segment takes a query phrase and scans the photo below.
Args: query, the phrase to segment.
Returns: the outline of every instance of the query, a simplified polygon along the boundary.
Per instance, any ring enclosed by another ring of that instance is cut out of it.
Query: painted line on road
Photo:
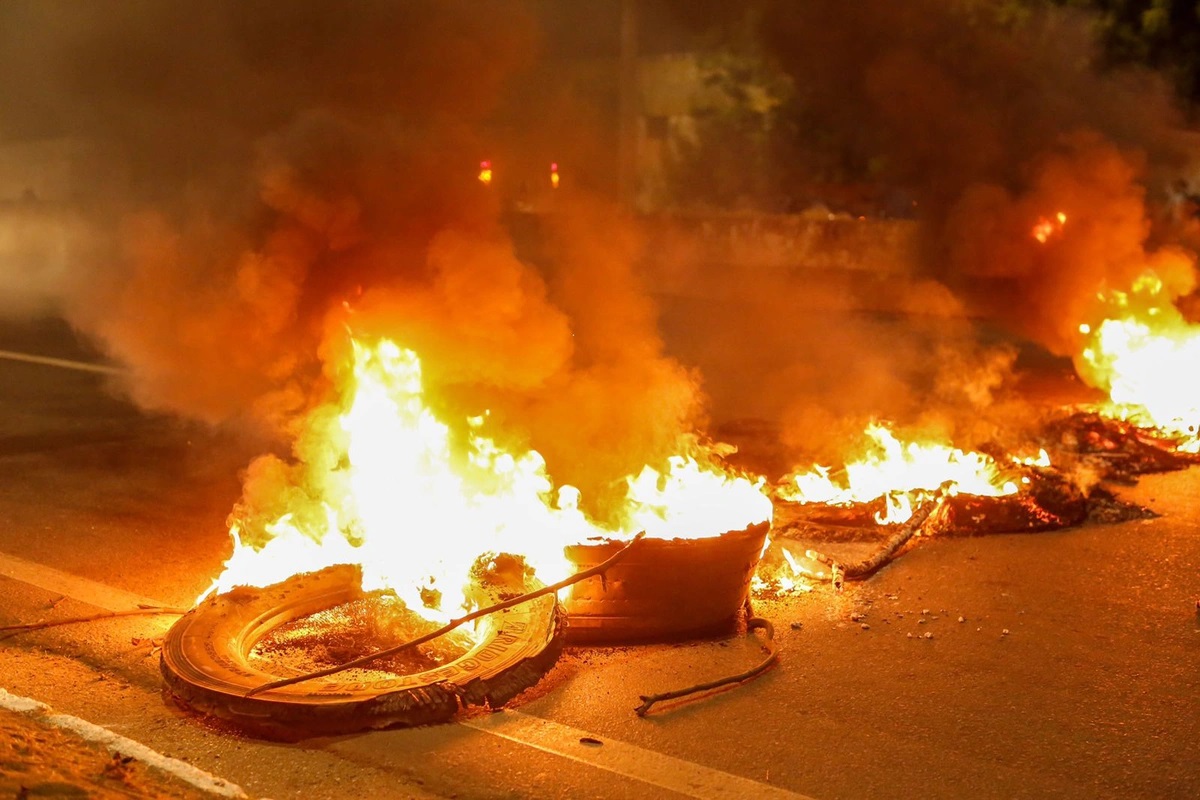
[[[463,725],[543,751],[640,781],[690,797],[705,800],[812,800],[803,795],[653,751],[623,741],[602,738],[583,730],[512,710],[502,711],[458,722]]]
[[[165,607],[170,606],[157,600],[94,581],[4,553],[0,553],[0,575],[62,595],[108,611],[122,611],[145,606]]]
[[[106,374],[126,374],[126,370],[116,366],[37,355],[5,350],[0,350],[0,359],[4,359],[42,365],[51,366],[68,369]]]
[[[248,796],[241,787],[184,762],[164,755],[136,741],[127,738],[107,729],[71,715],[54,712],[52,708],[36,700],[10,693],[0,686],[0,708],[25,715],[37,721],[72,733],[87,741],[103,745],[110,753],[134,757],[145,764],[175,777],[203,791],[223,797],[244,798]]]
[[[813,800],[807,796],[643,748],[623,741],[601,737],[587,731],[512,710],[457,721],[460,725],[542,751],[701,800],[730,800],[734,798],[750,800]],[[109,611],[116,611],[141,605],[164,606],[168,604],[0,552],[0,575],[55,592]]]

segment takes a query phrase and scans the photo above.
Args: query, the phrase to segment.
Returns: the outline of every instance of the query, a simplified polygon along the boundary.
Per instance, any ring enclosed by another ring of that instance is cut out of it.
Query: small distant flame
[[[1062,231],[1067,220],[1067,215],[1063,212],[1058,212],[1053,219],[1044,217],[1040,217],[1033,227],[1031,234],[1039,243],[1045,244],[1055,234]]]
[[[1136,279],[1129,291],[1110,290],[1097,294],[1099,312],[1095,321],[1082,323],[1077,327],[1084,341],[1076,364],[1082,378],[1088,383],[1107,392],[1110,399],[1101,412],[1142,426],[1156,428],[1180,440],[1179,448],[1191,452],[1200,452],[1200,338],[1200,326],[1189,323],[1172,301],[1171,295],[1158,275],[1148,272]]]
[[[1022,479],[1009,473],[990,456],[975,452],[966,452],[942,442],[903,442],[885,425],[873,423],[864,431],[868,441],[867,451],[861,459],[847,463],[836,475],[829,467],[817,466],[807,472],[790,475],[790,484],[778,490],[781,496],[793,502],[841,505],[869,502],[883,498],[887,509],[875,517],[878,524],[899,524],[908,520],[916,507],[944,484],[949,483],[951,494],[967,494],[981,496],[1002,496],[1018,493]],[[1035,459],[1048,465],[1048,457],[1043,450]]]
[[[478,175],[478,179],[481,183],[488,185],[492,182],[493,176],[492,165],[489,159],[480,162],[480,166]]]
[[[1049,468],[1052,464],[1049,454],[1044,448],[1041,448],[1036,456],[1026,457],[1014,456],[1010,456],[1014,463],[1025,466],[1034,467]]]

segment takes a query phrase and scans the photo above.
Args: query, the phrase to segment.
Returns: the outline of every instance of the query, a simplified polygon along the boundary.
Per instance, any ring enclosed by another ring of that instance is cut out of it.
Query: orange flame
[[[982,496],[1003,496],[1017,493],[1024,478],[1012,474],[989,456],[975,452],[965,452],[946,443],[901,441],[884,425],[873,423],[864,431],[869,443],[862,459],[850,462],[836,475],[829,467],[817,466],[810,471],[789,475],[789,484],[778,490],[781,496],[793,502],[843,505],[884,499],[887,510],[875,516],[878,524],[900,524],[911,518],[914,508],[944,484],[949,483],[951,494],[968,494]],[[1036,458],[1037,463],[1049,462],[1043,450]]]
[[[1053,219],[1044,217],[1040,217],[1033,227],[1031,233],[1034,239],[1043,244],[1047,243],[1052,236],[1062,231],[1067,220],[1067,215],[1063,212],[1058,212]]]
[[[627,538],[644,529],[651,536],[682,538],[712,536],[771,519],[772,504],[763,491],[763,481],[730,474],[718,465],[714,451],[696,445],[694,455],[671,457],[662,473],[648,467],[628,479],[629,493],[618,529],[602,529],[579,510],[579,491],[569,485],[555,487],[540,453],[504,449],[488,433],[488,415],[466,420],[457,433],[427,407],[418,355],[386,339],[371,346],[353,342],[353,370],[338,399],[310,414],[295,450],[305,456],[303,479],[281,490],[288,510],[256,532],[260,547],[245,545],[241,523],[231,527],[235,551],[209,591],[225,591],[237,585],[267,585],[297,573],[340,563],[362,564],[365,589],[391,587],[412,610],[442,622],[463,605],[470,566],[480,555],[503,552],[522,554],[544,582],[560,580],[571,570],[562,547],[591,538]],[[437,607],[425,605],[440,597]]]
[[[1174,304],[1170,293],[1156,274],[1148,272],[1137,278],[1129,291],[1111,290],[1097,294],[1100,312],[1098,321],[1081,324],[1079,329],[1084,342],[1076,364],[1080,374],[1086,382],[1109,393],[1109,402],[1100,410],[1104,413],[1142,425],[1157,428],[1180,439],[1180,449],[1200,453],[1200,372],[1195,368],[1200,362],[1200,326],[1189,323]]]

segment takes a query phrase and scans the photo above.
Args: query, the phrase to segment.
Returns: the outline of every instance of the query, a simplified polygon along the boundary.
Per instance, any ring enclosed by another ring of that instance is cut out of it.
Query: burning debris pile
[[[563,618],[554,597],[547,594],[498,614],[484,615],[478,628],[455,635],[451,645],[440,644],[435,655],[423,651],[415,663],[406,658],[398,668],[394,659],[337,661],[338,667],[304,673],[312,654],[299,654],[284,645],[301,629],[319,652],[327,652],[332,642],[354,642],[352,634],[331,628],[329,617],[366,604],[372,617],[380,614],[380,603],[386,603],[393,623],[398,615],[394,593],[379,593],[369,598],[362,589],[362,572],[357,566],[341,565],[310,573],[303,573],[261,590],[244,586],[208,599],[172,627],[163,646],[162,673],[170,691],[183,706],[223,719],[255,733],[278,738],[291,738],[399,725],[444,723],[464,705],[499,707],[535,682],[553,665],[562,649]],[[298,675],[334,675],[318,682],[288,685]],[[380,655],[377,641],[370,641],[371,654]],[[401,612],[408,626],[413,618]]]
[[[763,376],[705,374],[671,354],[662,334],[636,222],[596,198],[561,187],[561,210],[532,249],[513,239],[496,194],[473,174],[509,87],[534,52],[535,22],[522,2],[359,3],[352,15],[335,2],[290,3],[287,26],[273,3],[123,5],[115,26],[106,11],[82,11],[67,45],[36,51],[49,96],[68,99],[57,112],[81,129],[92,125],[96,165],[130,164],[121,197],[84,195],[79,275],[63,281],[62,313],[128,368],[123,389],[145,408],[243,428],[263,444],[229,520],[234,549],[222,573],[169,635],[162,667],[171,692],[200,710],[323,730],[440,721],[466,705],[501,706],[548,671],[572,628],[581,641],[613,629],[635,636],[698,635],[727,628],[742,606],[769,532],[773,546],[756,590],[795,589],[824,566],[865,577],[917,536],[1039,531],[1147,514],[1118,500],[1102,483],[1191,464],[1200,448],[1200,332],[1177,308],[1196,285],[1194,259],[1152,215],[1150,184],[1194,159],[1175,134],[1177,119],[1155,83],[1096,76],[1071,17],[1040,17],[1027,29],[990,29],[941,0],[767,3],[765,40],[851,154],[918,198],[925,262],[902,290],[921,336],[885,338],[880,320],[823,316],[805,304],[818,294],[829,309],[850,305],[828,287],[801,287],[759,270],[735,270],[710,292],[735,284],[762,304],[749,313],[707,314],[680,337],[710,335],[737,365],[766,363]],[[1011,448],[978,433],[1002,410],[994,397],[1014,360],[979,342],[971,321],[984,314],[1062,358],[1109,401],[1086,411],[1058,415]],[[823,454],[771,485],[766,470],[736,469],[710,434],[705,387],[736,381],[735,402],[772,398],[792,465],[815,441]],[[410,638],[560,583],[576,568],[597,571],[579,584],[489,613],[442,644],[328,680],[301,674],[376,653],[383,638]],[[784,540],[880,540],[883,556],[849,570],[816,552],[807,570]],[[924,415],[946,423],[938,438],[873,423],[853,453],[862,416],[912,421]],[[139,82],[104,77],[141,51],[162,79],[130,97]],[[770,322],[800,331],[803,347],[781,356],[760,327]],[[190,70],[170,69],[164,31],[185,31]],[[55,28],[32,3],[12,30]],[[729,348],[727,334],[751,326],[751,346]],[[544,264],[518,256],[535,248]]]
[[[931,531],[951,535],[1054,530],[1092,520],[1117,521],[1142,517],[1148,512],[1120,503],[1100,482],[1127,482],[1139,474],[1185,468],[1196,458],[1176,448],[1177,442],[1162,432],[1137,428],[1126,422],[1096,413],[1069,410],[1052,412],[1039,434],[1043,445],[1035,457],[1014,456],[993,445],[981,448],[992,453],[967,452],[937,444],[900,443],[887,429],[872,425],[867,434],[881,449],[870,452],[863,461],[848,463],[842,470],[848,485],[839,488],[826,467],[790,476],[777,490],[777,510],[787,507],[786,521],[776,518],[775,530],[807,531],[831,539],[853,539],[866,529],[906,523],[916,507],[939,493],[945,494]]]
[[[259,179],[267,218],[276,224],[243,255],[231,288],[254,289],[286,265],[294,302],[271,333],[290,333],[299,314],[307,352],[261,340],[267,371],[282,379],[254,399],[283,431],[288,451],[265,455],[249,467],[242,500],[230,518],[235,551],[202,605],[173,631],[163,662],[169,686],[188,704],[245,721],[257,717],[334,729],[439,720],[467,704],[502,705],[549,670],[569,631],[579,640],[697,635],[726,629],[742,607],[770,527],[772,545],[754,583],[756,592],[806,587],[806,577],[862,578],[886,563],[916,537],[1052,530],[1083,523],[1137,518],[1150,512],[1116,499],[1103,482],[1191,463],[1200,388],[1165,393],[1154,383],[1165,375],[1187,374],[1192,333],[1173,303],[1193,287],[1191,258],[1175,248],[1150,248],[1138,144],[1169,152],[1174,145],[1127,132],[1116,142],[1096,132],[1104,112],[1080,107],[1059,121],[1049,106],[1030,101],[1034,124],[1005,131],[934,114],[940,136],[982,139],[986,147],[928,150],[939,136],[906,136],[888,101],[891,76],[921,70],[919,40],[937,35],[950,18],[933,9],[919,24],[895,28],[914,40],[882,49],[893,69],[864,73],[857,102],[902,148],[889,154],[907,179],[928,168],[925,228],[940,262],[913,292],[934,295],[946,316],[971,313],[972,299],[957,300],[957,273],[998,277],[1017,289],[1015,330],[1074,360],[1081,377],[1111,399],[1092,411],[1057,415],[1016,448],[983,442],[965,452],[948,437],[912,436],[876,422],[867,428],[857,458],[839,441],[843,467],[794,470],[772,487],[764,475],[733,469],[707,435],[698,375],[666,354],[648,289],[636,278],[637,238],[627,225],[582,199],[548,243],[556,271],[548,277],[522,262],[485,200],[463,194],[465,213],[448,202],[399,239],[387,228],[398,211],[415,212],[424,199],[366,179],[373,162],[340,164],[329,155],[373,151],[400,163],[411,154],[405,141],[362,141],[364,126],[307,122],[271,151]],[[385,603],[427,628],[484,610],[479,567],[520,572],[512,595],[628,552],[626,562],[550,597],[487,614],[479,630],[456,629],[457,647],[403,661],[304,674],[287,642],[307,642],[345,657],[366,648],[362,639],[329,630],[338,614],[358,620],[362,602]],[[937,376],[940,402],[951,419],[986,414],[1005,361],[974,345],[957,350],[945,342],[939,353],[949,365],[991,360],[975,386]],[[817,542],[856,538],[880,542],[877,555],[850,566],[810,549],[800,558],[787,546],[798,537]],[[879,383],[874,399],[902,381],[902,366],[858,346],[868,365],[851,375]],[[235,609],[263,604],[295,607],[290,627],[251,631]],[[218,687],[196,666],[214,640],[261,645],[251,653],[231,650]],[[815,3],[797,15],[835,16],[806,30],[827,32],[844,26],[841,4]],[[144,333],[96,326],[118,351],[133,352]],[[134,252],[136,276],[154,278],[162,250]],[[159,372],[142,389],[161,396],[172,377]],[[790,381],[791,407],[810,401],[802,381]],[[833,380],[831,396],[844,403],[858,387]],[[355,281],[319,279],[325,266],[344,268]],[[883,21],[910,13],[871,3]],[[1006,57],[989,39],[982,59]],[[914,407],[924,400],[912,389],[899,393]],[[911,361],[930,360],[924,349],[912,346]],[[817,362],[846,358],[834,348]]]
[[[1112,523],[1154,516],[1152,511],[1121,500],[1101,483],[1118,475],[1159,470],[1144,468],[1148,448],[1160,459],[1153,463],[1179,469],[1192,461],[1167,449],[1149,434],[1130,432],[1126,423],[1096,415],[1057,412],[1042,432],[1043,447],[1027,458],[1007,453],[996,446],[982,448],[996,454],[963,451],[941,443],[902,442],[887,427],[872,425],[865,433],[871,445],[862,460],[847,463],[836,475],[824,467],[790,475],[776,488],[776,515],[772,534],[782,542],[763,569],[760,590],[777,593],[812,588],[806,579],[832,577],[839,586],[842,576],[864,579],[888,561],[915,536],[971,536],[1056,530],[1089,522]],[[786,542],[864,541],[881,543],[877,555],[852,571],[838,564],[830,576],[820,565],[832,566],[834,561],[809,549],[806,564],[791,551]],[[1124,456],[1095,463],[1079,441],[1126,442]],[[1136,448],[1126,443],[1157,441]]]
[[[1047,427],[1048,436],[1057,438],[1065,450],[1079,455],[1079,460],[1092,469],[1101,480],[1116,483],[1133,483],[1139,475],[1177,470],[1199,462],[1200,458],[1192,449],[1193,440],[1179,438],[1172,430],[1140,426],[1119,417],[1106,416],[1091,410],[1076,410],[1050,422]]]
[[[274,735],[444,721],[462,705],[501,705],[542,677],[563,646],[563,608],[591,638],[674,636],[728,629],[745,599],[749,580],[763,546],[772,511],[762,483],[723,468],[717,454],[695,443],[690,454],[670,456],[661,472],[648,465],[629,477],[617,527],[606,527],[583,512],[577,488],[553,485],[539,452],[501,447],[490,433],[489,414],[469,419],[457,432],[434,412],[425,391],[419,357],[385,338],[369,345],[353,340],[341,391],[309,418],[296,449],[307,456],[290,463],[271,457],[260,466],[271,490],[275,518],[243,517],[234,522],[235,552],[199,607],[171,630],[161,663],[169,686],[186,705]],[[363,603],[371,592],[372,602],[432,627],[463,609],[474,612],[448,623],[465,643],[449,663],[397,674],[376,660],[387,653],[373,647],[365,675],[350,662],[308,675],[296,689],[295,643],[307,638],[290,628],[318,631],[306,639],[323,652],[348,646],[347,637],[330,632],[330,608]],[[564,590],[571,566],[582,568],[569,581],[599,575],[564,594],[562,608],[554,595],[527,591],[542,581]],[[696,594],[695,581],[713,578],[699,604],[677,608],[681,594]],[[613,562],[631,548],[644,557],[616,568]],[[478,616],[488,621],[470,632],[457,625]],[[243,529],[256,532],[257,546],[241,542]],[[339,677],[316,684],[308,681],[336,672]]]

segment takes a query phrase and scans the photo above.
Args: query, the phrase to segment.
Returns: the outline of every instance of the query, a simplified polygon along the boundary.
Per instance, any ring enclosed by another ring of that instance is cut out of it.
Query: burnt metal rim
[[[290,621],[365,597],[358,566],[339,565],[264,588],[241,587],[208,599],[179,620],[169,631],[163,645],[160,666],[169,694],[183,706],[235,724],[251,732],[275,738],[295,738],[376,728],[431,724],[450,720],[463,705],[499,707],[539,680],[557,661],[564,642],[565,617],[552,594],[481,619],[477,632],[478,644],[454,660],[429,671],[365,681],[346,673],[272,690],[246,698],[246,693],[262,684],[290,676],[250,663],[248,655],[257,642]]]

